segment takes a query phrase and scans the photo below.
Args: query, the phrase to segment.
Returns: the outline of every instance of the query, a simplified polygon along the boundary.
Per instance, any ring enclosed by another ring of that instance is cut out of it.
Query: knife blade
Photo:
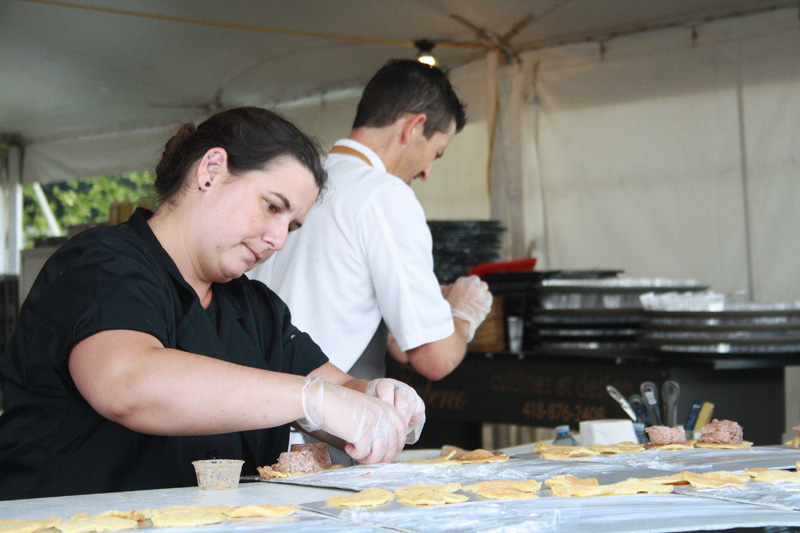
[[[611,397],[619,403],[625,413],[635,422],[637,421],[637,416],[635,412],[631,406],[617,388],[612,385],[607,385],[606,388]]]

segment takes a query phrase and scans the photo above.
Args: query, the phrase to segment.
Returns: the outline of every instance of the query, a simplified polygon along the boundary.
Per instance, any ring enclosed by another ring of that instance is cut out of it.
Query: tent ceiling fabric
[[[389,58],[416,56],[412,42],[423,38],[437,43],[434,53],[444,68],[453,68],[484,56],[493,47],[503,47],[506,61],[517,52],[568,42],[607,39],[615,35],[674,25],[692,25],[706,20],[796,5],[796,0],[449,0],[172,0],[168,2],[153,0],[0,0],[0,136],[17,139],[24,145],[48,144],[159,128],[235,105],[269,105],[361,85]]]

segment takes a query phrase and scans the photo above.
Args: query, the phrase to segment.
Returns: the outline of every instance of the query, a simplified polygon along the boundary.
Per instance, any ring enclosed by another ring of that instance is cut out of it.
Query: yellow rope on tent
[[[251,31],[328,39],[391,45],[416,48],[414,41],[391,40],[313,32],[250,25],[184,17],[173,16],[80,4],[58,0],[22,0],[28,2],[114,14],[140,17],[161,20]],[[487,50],[492,50],[496,47],[480,43],[452,42],[440,42],[436,41],[436,48],[457,48]]]

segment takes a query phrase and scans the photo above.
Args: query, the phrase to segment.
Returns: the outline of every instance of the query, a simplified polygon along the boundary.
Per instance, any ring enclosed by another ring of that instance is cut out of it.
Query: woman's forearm
[[[288,423],[303,417],[301,393],[305,377],[261,370],[227,362],[213,358],[162,347],[151,335],[131,331],[104,331],[82,341],[74,347],[70,360],[70,371],[79,390],[96,411],[107,418],[138,432],[161,435],[194,435],[213,434],[273,427]]]

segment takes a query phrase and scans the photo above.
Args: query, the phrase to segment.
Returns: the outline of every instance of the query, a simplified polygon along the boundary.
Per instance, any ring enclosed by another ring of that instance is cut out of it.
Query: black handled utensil
[[[660,410],[657,386],[652,382],[646,381],[641,384],[640,389],[644,401],[648,408],[648,414],[653,425],[662,425],[662,419],[660,414]]]
[[[635,421],[645,424],[646,427],[653,425],[651,420],[649,418],[649,411],[645,403],[643,398],[638,394],[634,394],[627,399],[629,403],[633,408],[637,415],[637,420]]]
[[[674,428],[677,424],[677,403],[680,393],[680,387],[678,383],[671,380],[669,380],[663,383],[661,391],[661,395],[664,406],[664,414],[666,425]]]

